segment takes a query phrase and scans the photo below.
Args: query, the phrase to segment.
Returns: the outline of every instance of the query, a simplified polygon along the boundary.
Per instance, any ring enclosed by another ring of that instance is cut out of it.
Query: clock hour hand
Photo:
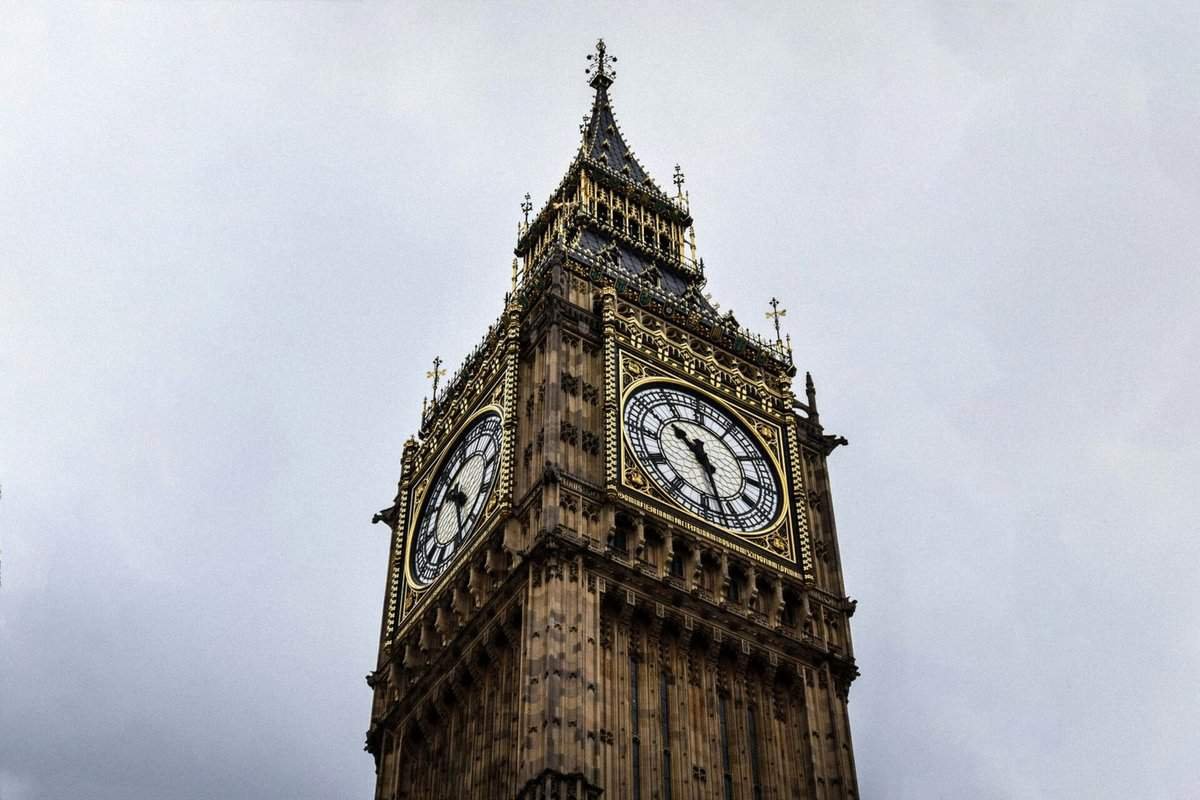
[[[463,525],[461,511],[467,500],[466,496],[457,483],[456,483],[447,494],[447,499],[451,500],[454,504],[459,530],[461,531]]]
[[[719,493],[715,484],[715,467],[708,458],[703,449],[703,443],[697,439],[698,448],[697,449],[697,458],[702,467],[705,471],[705,474],[714,497],[719,497]]]
[[[715,468],[711,463],[704,449],[704,443],[700,438],[690,439],[685,432],[677,426],[673,426],[673,430],[676,437],[684,441],[687,446],[701,466],[710,474],[715,473]]]
[[[715,468],[706,454],[703,441],[698,438],[690,439],[684,430],[677,426],[673,426],[674,435],[685,443],[704,471],[713,492],[714,497],[719,496],[714,480]]]
[[[716,487],[714,475],[715,473],[715,468],[711,463],[707,463],[706,468],[706,475],[714,498],[720,497],[720,493]]]

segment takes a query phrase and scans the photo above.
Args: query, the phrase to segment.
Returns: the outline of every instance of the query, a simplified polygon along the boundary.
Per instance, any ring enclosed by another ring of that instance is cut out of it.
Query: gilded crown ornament
[[[596,52],[587,56],[590,66],[585,69],[585,74],[593,75],[590,82],[594,87],[602,83],[604,86],[611,85],[617,74],[610,66],[619,60],[614,56],[608,55],[604,40],[600,37],[595,46]]]

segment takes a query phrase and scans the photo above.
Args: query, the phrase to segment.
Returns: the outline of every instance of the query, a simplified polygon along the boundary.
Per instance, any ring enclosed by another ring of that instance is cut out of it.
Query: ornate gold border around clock
[[[812,566],[803,477],[796,447],[794,420],[775,421],[756,410],[746,409],[745,402],[718,391],[700,376],[682,375],[671,367],[646,358],[614,343],[612,355],[614,378],[613,405],[621,410],[630,393],[639,386],[654,383],[670,383],[698,392],[733,413],[752,433],[771,459],[780,479],[782,496],[779,517],[761,532],[749,534],[700,520],[653,488],[626,448],[622,412],[613,414],[609,438],[613,468],[611,477],[612,491],[642,510],[652,510],[667,517],[671,524],[700,535],[715,543],[798,578],[811,578]],[[767,545],[773,532],[783,540],[783,547]],[[796,573],[787,565],[796,565],[803,573]],[[773,441],[767,442],[764,433],[768,433]],[[656,501],[651,507],[645,499]],[[627,367],[637,364],[633,371]]]
[[[694,383],[669,376],[651,373],[643,375],[626,384],[623,377],[620,404],[620,419],[619,426],[622,433],[622,454],[620,467],[623,483],[627,470],[627,461],[640,470],[641,466],[628,450],[633,443],[629,440],[624,421],[624,410],[631,394],[641,388],[653,385],[671,385],[700,394],[731,415],[746,429],[771,461],[781,494],[779,508],[774,517],[759,529],[751,531],[730,528],[706,522],[714,527],[741,538],[758,539],[766,537],[779,527],[789,508],[789,500],[784,459],[781,449],[783,430],[777,425],[758,417],[751,419],[741,410],[734,407],[724,399]],[[623,372],[626,358],[631,358],[631,364],[643,364],[640,359],[635,359],[622,352],[621,357]],[[692,516],[686,508],[677,504],[670,496],[663,493],[673,505]],[[638,366],[644,370],[648,367]]]
[[[762,398],[791,399],[790,377],[786,374],[755,362],[705,338],[703,334],[690,330],[685,326],[664,318],[650,310],[640,308],[631,299],[618,297],[615,287],[604,286],[601,293],[613,298],[611,313],[614,333],[624,345],[641,356],[669,366],[684,374],[741,403],[757,403],[751,392],[758,393]],[[762,410],[766,415],[779,419],[786,415],[764,403]],[[677,340],[668,335],[672,331],[679,333],[681,338]],[[722,384],[715,376],[724,376],[729,385]],[[697,368],[701,363],[705,366],[703,371]],[[720,356],[730,360],[727,364]]]
[[[385,640],[391,641],[400,618],[397,612],[402,592],[402,560],[406,537],[404,533],[407,525],[409,488],[411,484],[411,466],[416,445],[415,440],[409,439],[405,446],[402,458],[402,475],[398,501],[396,523],[393,532],[388,565],[388,581],[386,591]]]
[[[479,542],[490,536],[494,520],[504,517],[511,504],[512,472],[512,456],[505,457],[506,449],[511,452],[513,431],[508,423],[515,390],[509,376],[515,367],[507,358],[503,372],[484,388],[467,384],[476,389],[474,400],[479,404],[468,414],[461,416],[457,424],[439,428],[435,447],[428,438],[407,454],[414,466],[405,473],[412,476],[402,486],[397,524],[396,546],[392,556],[391,574],[389,583],[388,616],[389,638],[394,638],[403,627],[402,622],[430,597],[456,572],[460,563],[474,553]],[[445,459],[448,449],[470,422],[488,410],[499,413],[501,420],[501,466],[475,540],[432,585],[419,589],[411,585],[408,573],[407,557],[411,533],[419,508],[413,501],[416,490]],[[425,462],[416,466],[423,456]]]
[[[411,490],[409,506],[415,511],[406,522],[403,567],[406,586],[419,596],[441,582],[453,570],[454,565],[428,585],[422,586],[414,580],[410,570],[409,556],[416,527],[432,477],[443,466],[459,438],[473,422],[491,413],[499,416],[501,431],[500,449],[504,446],[503,436],[504,416],[502,407],[493,403],[488,403],[477,408],[470,414],[462,418],[436,459],[430,460],[420,472]],[[502,489],[498,466],[498,473],[477,528],[481,532],[488,527],[491,521],[500,511],[499,499]],[[474,550],[474,542],[463,554],[455,556],[454,563],[462,561],[466,554]],[[477,540],[483,537],[478,533],[471,538]]]
[[[516,387],[520,333],[520,313],[517,307],[511,306],[505,310],[505,330],[482,360],[474,375],[464,382],[454,396],[446,399],[448,405],[422,441],[406,448],[394,544],[390,559],[387,605],[387,638],[391,640],[407,630],[406,620],[451,580],[461,566],[494,531],[497,520],[503,520],[511,508],[514,468],[513,459],[516,431]],[[501,418],[501,462],[496,484],[488,501],[488,510],[472,543],[434,584],[421,590],[414,589],[407,582],[407,552],[410,529],[415,520],[410,519],[412,489],[419,478],[427,478],[431,468],[444,460],[447,445],[455,440],[467,424],[489,406],[499,411]],[[469,414],[462,414],[462,409],[472,409]]]

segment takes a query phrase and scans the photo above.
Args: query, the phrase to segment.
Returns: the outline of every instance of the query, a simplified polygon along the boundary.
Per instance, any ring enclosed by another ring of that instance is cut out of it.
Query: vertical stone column
[[[550,550],[531,563],[523,633],[524,658],[522,671],[520,785],[525,786],[521,796],[529,796],[530,787],[549,786],[545,781],[577,780],[578,786],[595,788],[599,779],[595,744],[598,674],[596,633],[599,621],[599,594],[585,587],[586,578],[579,557]]]
[[[544,449],[542,521],[541,527],[545,530],[554,530],[560,522],[558,471],[563,462],[561,431],[565,420],[563,396],[560,383],[564,355],[561,324],[558,318],[558,298],[552,294],[545,298],[546,312],[552,319],[545,341],[544,363],[542,372],[546,387],[544,406]],[[561,268],[555,268],[551,276],[552,283],[560,278]]]

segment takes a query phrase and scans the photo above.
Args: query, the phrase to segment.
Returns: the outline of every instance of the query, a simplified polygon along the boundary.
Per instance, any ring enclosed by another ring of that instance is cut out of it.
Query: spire
[[[766,340],[740,327],[730,313],[720,317],[719,310],[701,291],[706,282],[704,262],[696,252],[695,235],[682,168],[676,165],[672,179],[674,196],[667,195],[649,176],[628,145],[618,125],[608,93],[616,77],[613,67],[616,61],[601,38],[588,58],[588,83],[595,93],[590,112],[581,119],[579,150],[545,204],[535,215],[528,195],[525,200],[514,253],[520,260],[516,285],[536,274],[550,258],[567,259],[626,288],[636,284],[638,303],[648,303],[678,319],[688,319],[695,329],[720,340],[735,352],[755,349],[755,360],[795,375],[789,343],[785,350],[777,317],[775,341]],[[773,304],[772,311],[783,317],[784,311]]]
[[[806,395],[809,408],[810,417],[815,421],[818,417],[815,385],[811,373],[806,371],[805,375],[806,385]]]
[[[596,52],[587,56],[589,63],[586,73],[591,75],[589,83],[595,90],[592,110],[587,118],[581,154],[587,159],[639,186],[649,187],[661,193],[624,140],[614,115],[608,95],[608,89],[617,77],[612,66],[618,59],[608,54],[604,39],[598,39],[596,46]]]

